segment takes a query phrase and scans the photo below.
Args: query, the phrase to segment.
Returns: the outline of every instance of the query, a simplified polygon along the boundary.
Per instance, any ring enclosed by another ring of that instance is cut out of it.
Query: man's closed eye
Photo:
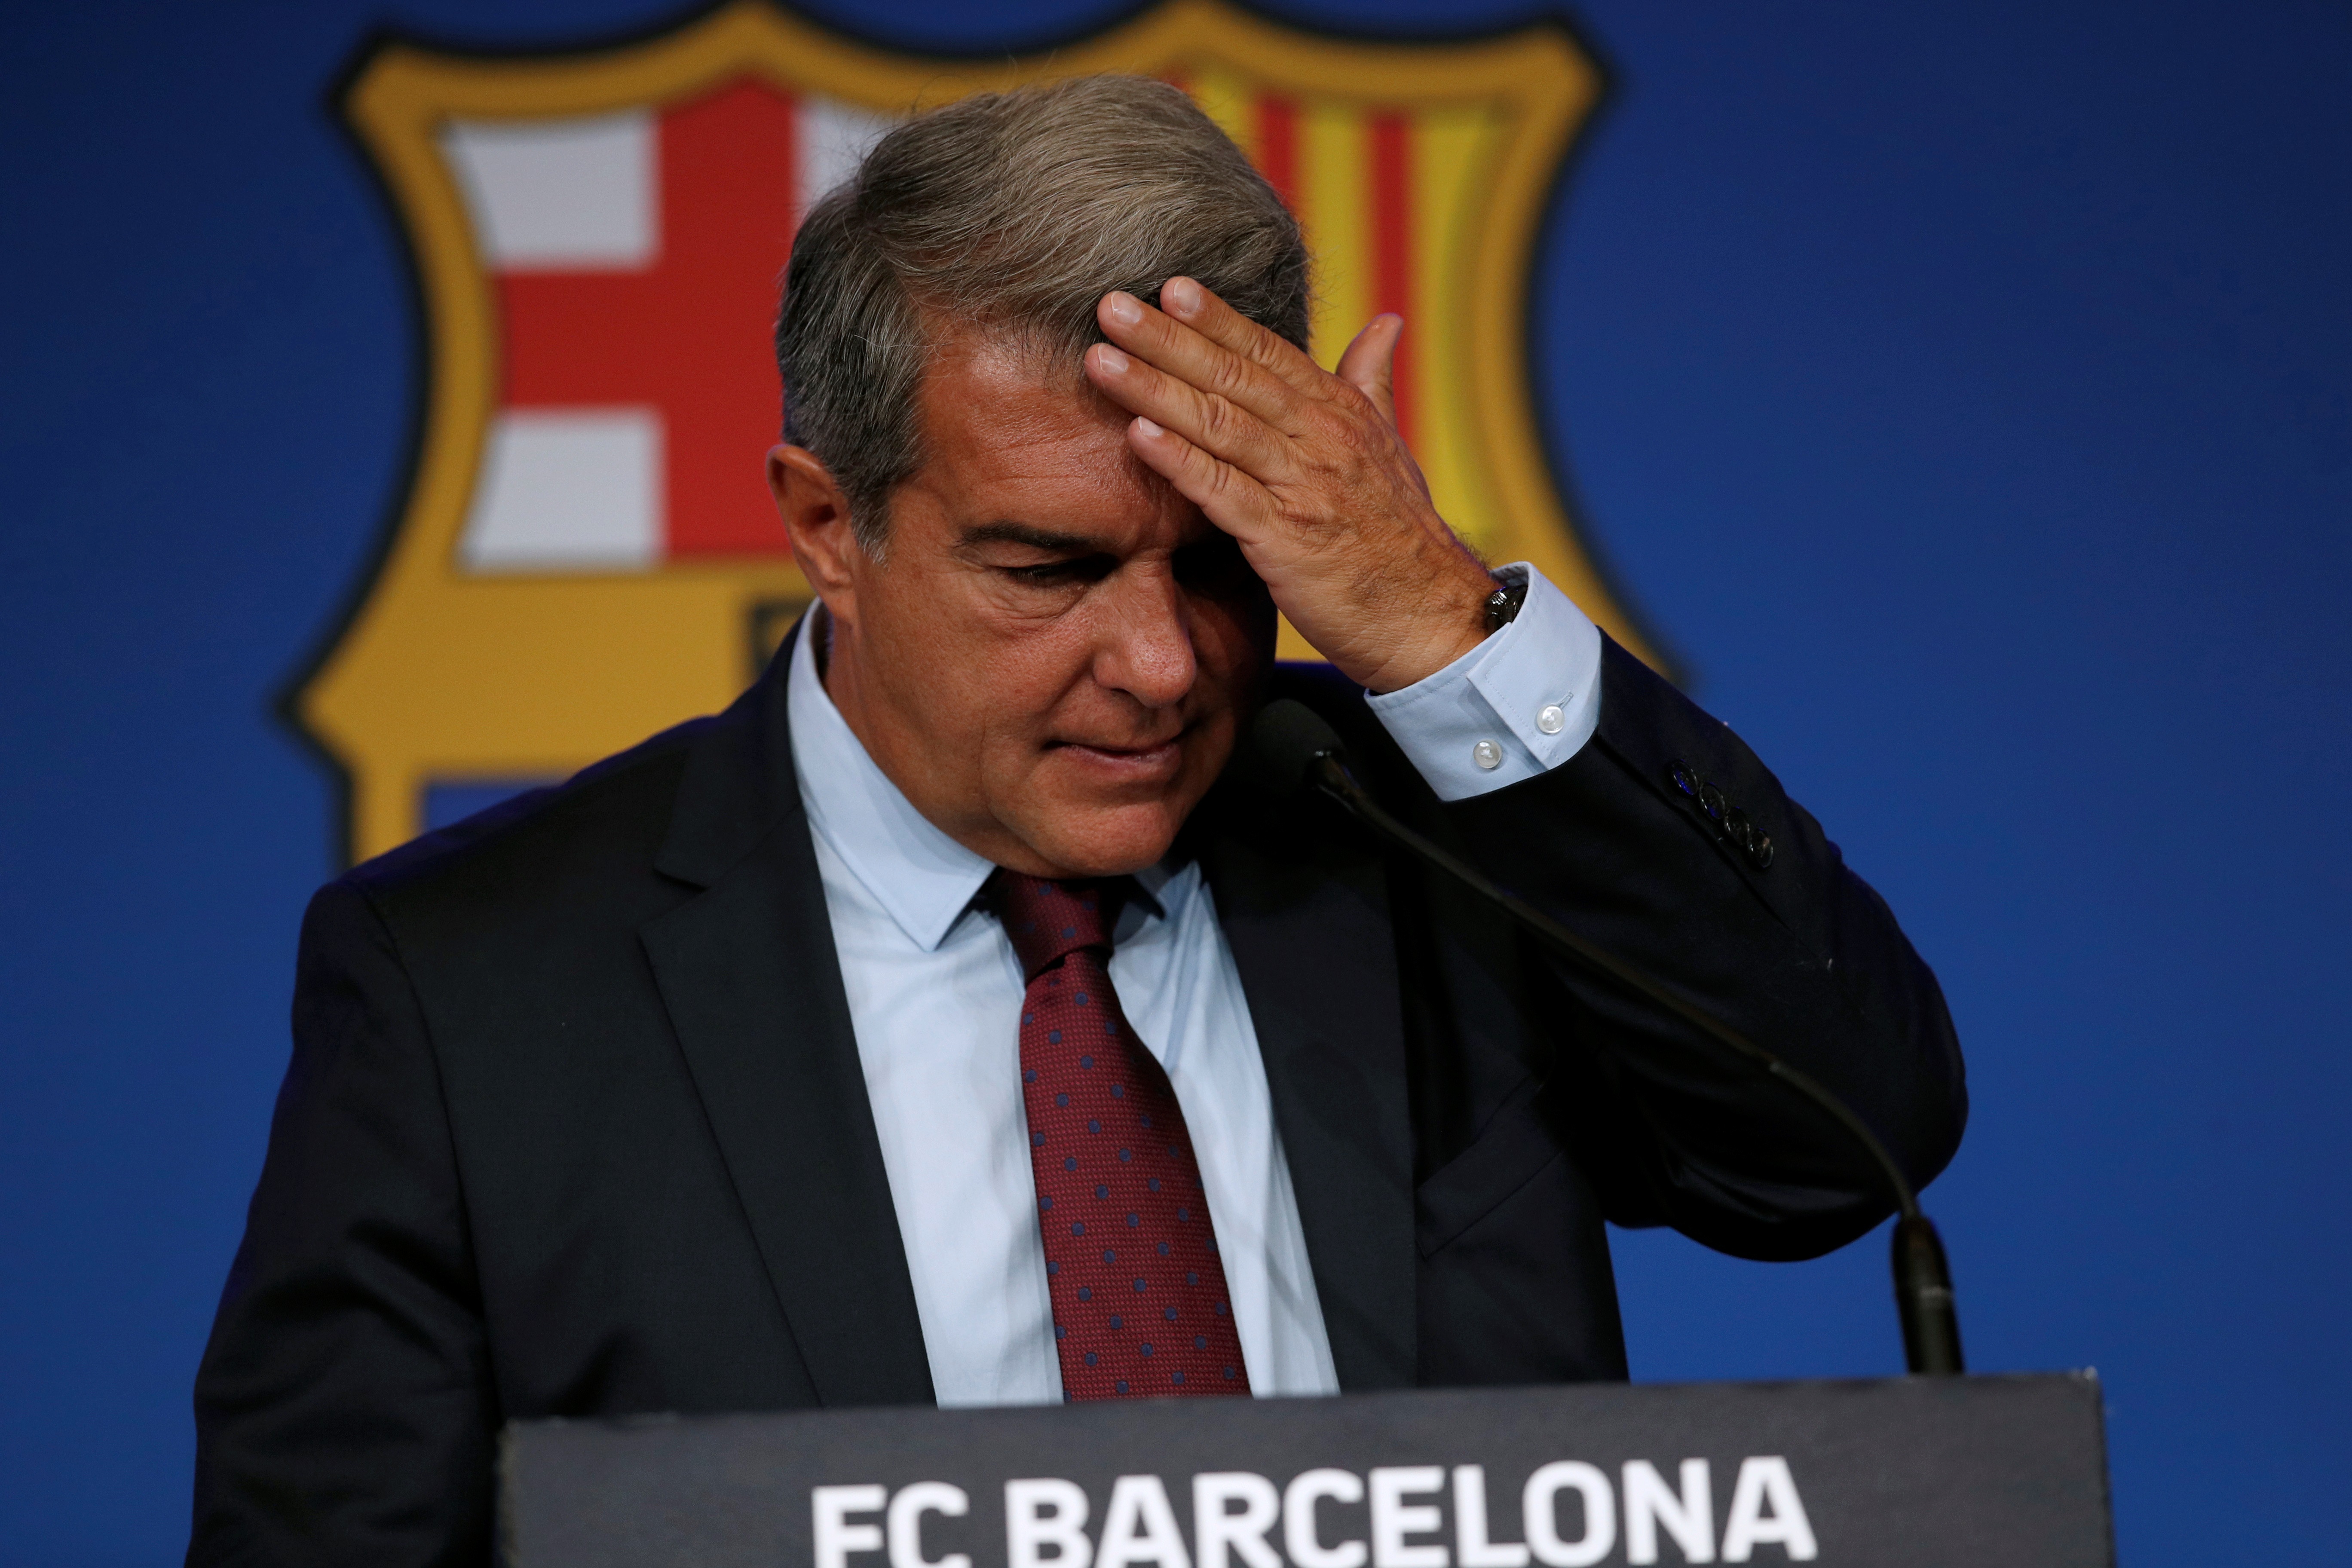
[[[1108,575],[1117,564],[1109,556],[1097,554],[1061,561],[1003,568],[1006,574],[1018,582],[1039,586],[1092,584]]]

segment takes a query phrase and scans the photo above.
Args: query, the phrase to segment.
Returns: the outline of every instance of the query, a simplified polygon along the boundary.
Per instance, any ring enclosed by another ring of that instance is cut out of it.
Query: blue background
[[[1533,331],[1553,450],[1624,591],[1686,663],[1701,698],[1757,745],[1892,901],[1945,982],[1971,1057],[1976,1120],[1957,1164],[1935,1188],[1979,1368],[2097,1367],[2106,1381],[2120,1549],[2128,1564],[2342,1562],[2348,1437],[2346,963],[2352,452],[2352,15],[2342,5],[1794,4],[1592,0],[1577,13],[1616,83],[1546,233]],[[331,626],[401,484],[420,363],[397,233],[321,94],[375,22],[481,43],[555,45],[658,19],[667,7],[615,0],[12,7],[0,121],[5,422],[0,425],[0,1561],[161,1563],[182,1546],[193,1441],[186,1392],[257,1164],[278,1076],[297,914],[332,864],[329,783],[271,717],[268,699]],[[1662,1236],[1619,1245],[1633,1368],[1643,1379],[1890,1373],[1900,1365],[1877,1237],[1805,1267],[1736,1265]],[[823,0],[819,14],[883,42],[1003,51],[1100,22],[1103,5]],[[1387,30],[1511,24],[1539,13],[1496,0],[1285,6],[1290,18]]]

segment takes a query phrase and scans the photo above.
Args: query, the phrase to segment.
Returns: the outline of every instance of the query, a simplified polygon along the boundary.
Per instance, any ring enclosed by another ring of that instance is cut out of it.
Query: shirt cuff
[[[1527,581],[1528,595],[1517,617],[1452,664],[1410,687],[1388,694],[1366,696],[1368,704],[1442,801],[1465,799],[1538,775],[1576,755],[1598,727],[1601,637],[1590,618],[1527,562],[1500,568],[1497,576]]]

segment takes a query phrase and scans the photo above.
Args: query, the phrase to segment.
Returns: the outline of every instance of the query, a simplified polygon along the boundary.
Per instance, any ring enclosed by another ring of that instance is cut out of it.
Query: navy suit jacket
[[[249,1218],[200,1373],[194,1563],[452,1563],[490,1560],[494,1441],[508,1419],[930,1402],[927,1359],[791,756],[782,657],[740,700],[581,774],[352,870],[316,895],[299,943],[292,1055]],[[1456,885],[1387,851],[1323,801],[1261,796],[1234,768],[1184,829],[1213,888],[1261,1045],[1339,1382],[1344,1390],[1623,1378],[1626,1367],[1604,1225],[1666,1226],[1748,1258],[1806,1258],[1861,1237],[1893,1207],[1865,1159],[1821,1115],[1671,1016],[1559,963]],[[1948,1162],[1966,1118],[1962,1064],[1940,990],[1881,901],[1738,738],[1611,643],[1597,735],[1547,774],[1461,803],[1438,803],[1349,685],[1324,667],[1279,667],[1271,691],[1307,700],[1347,737],[1365,781],[1398,812],[1593,941],[1640,964],[1843,1095],[1922,1184]],[[1771,837],[1768,867],[1673,780],[1677,766]]]

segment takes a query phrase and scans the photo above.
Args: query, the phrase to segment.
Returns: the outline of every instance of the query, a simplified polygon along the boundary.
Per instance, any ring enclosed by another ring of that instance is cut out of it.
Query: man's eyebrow
[[[960,535],[961,544],[1013,543],[1055,553],[1074,555],[1103,552],[1106,547],[1101,541],[1085,536],[1058,532],[1015,521],[1003,521],[966,527]]]

